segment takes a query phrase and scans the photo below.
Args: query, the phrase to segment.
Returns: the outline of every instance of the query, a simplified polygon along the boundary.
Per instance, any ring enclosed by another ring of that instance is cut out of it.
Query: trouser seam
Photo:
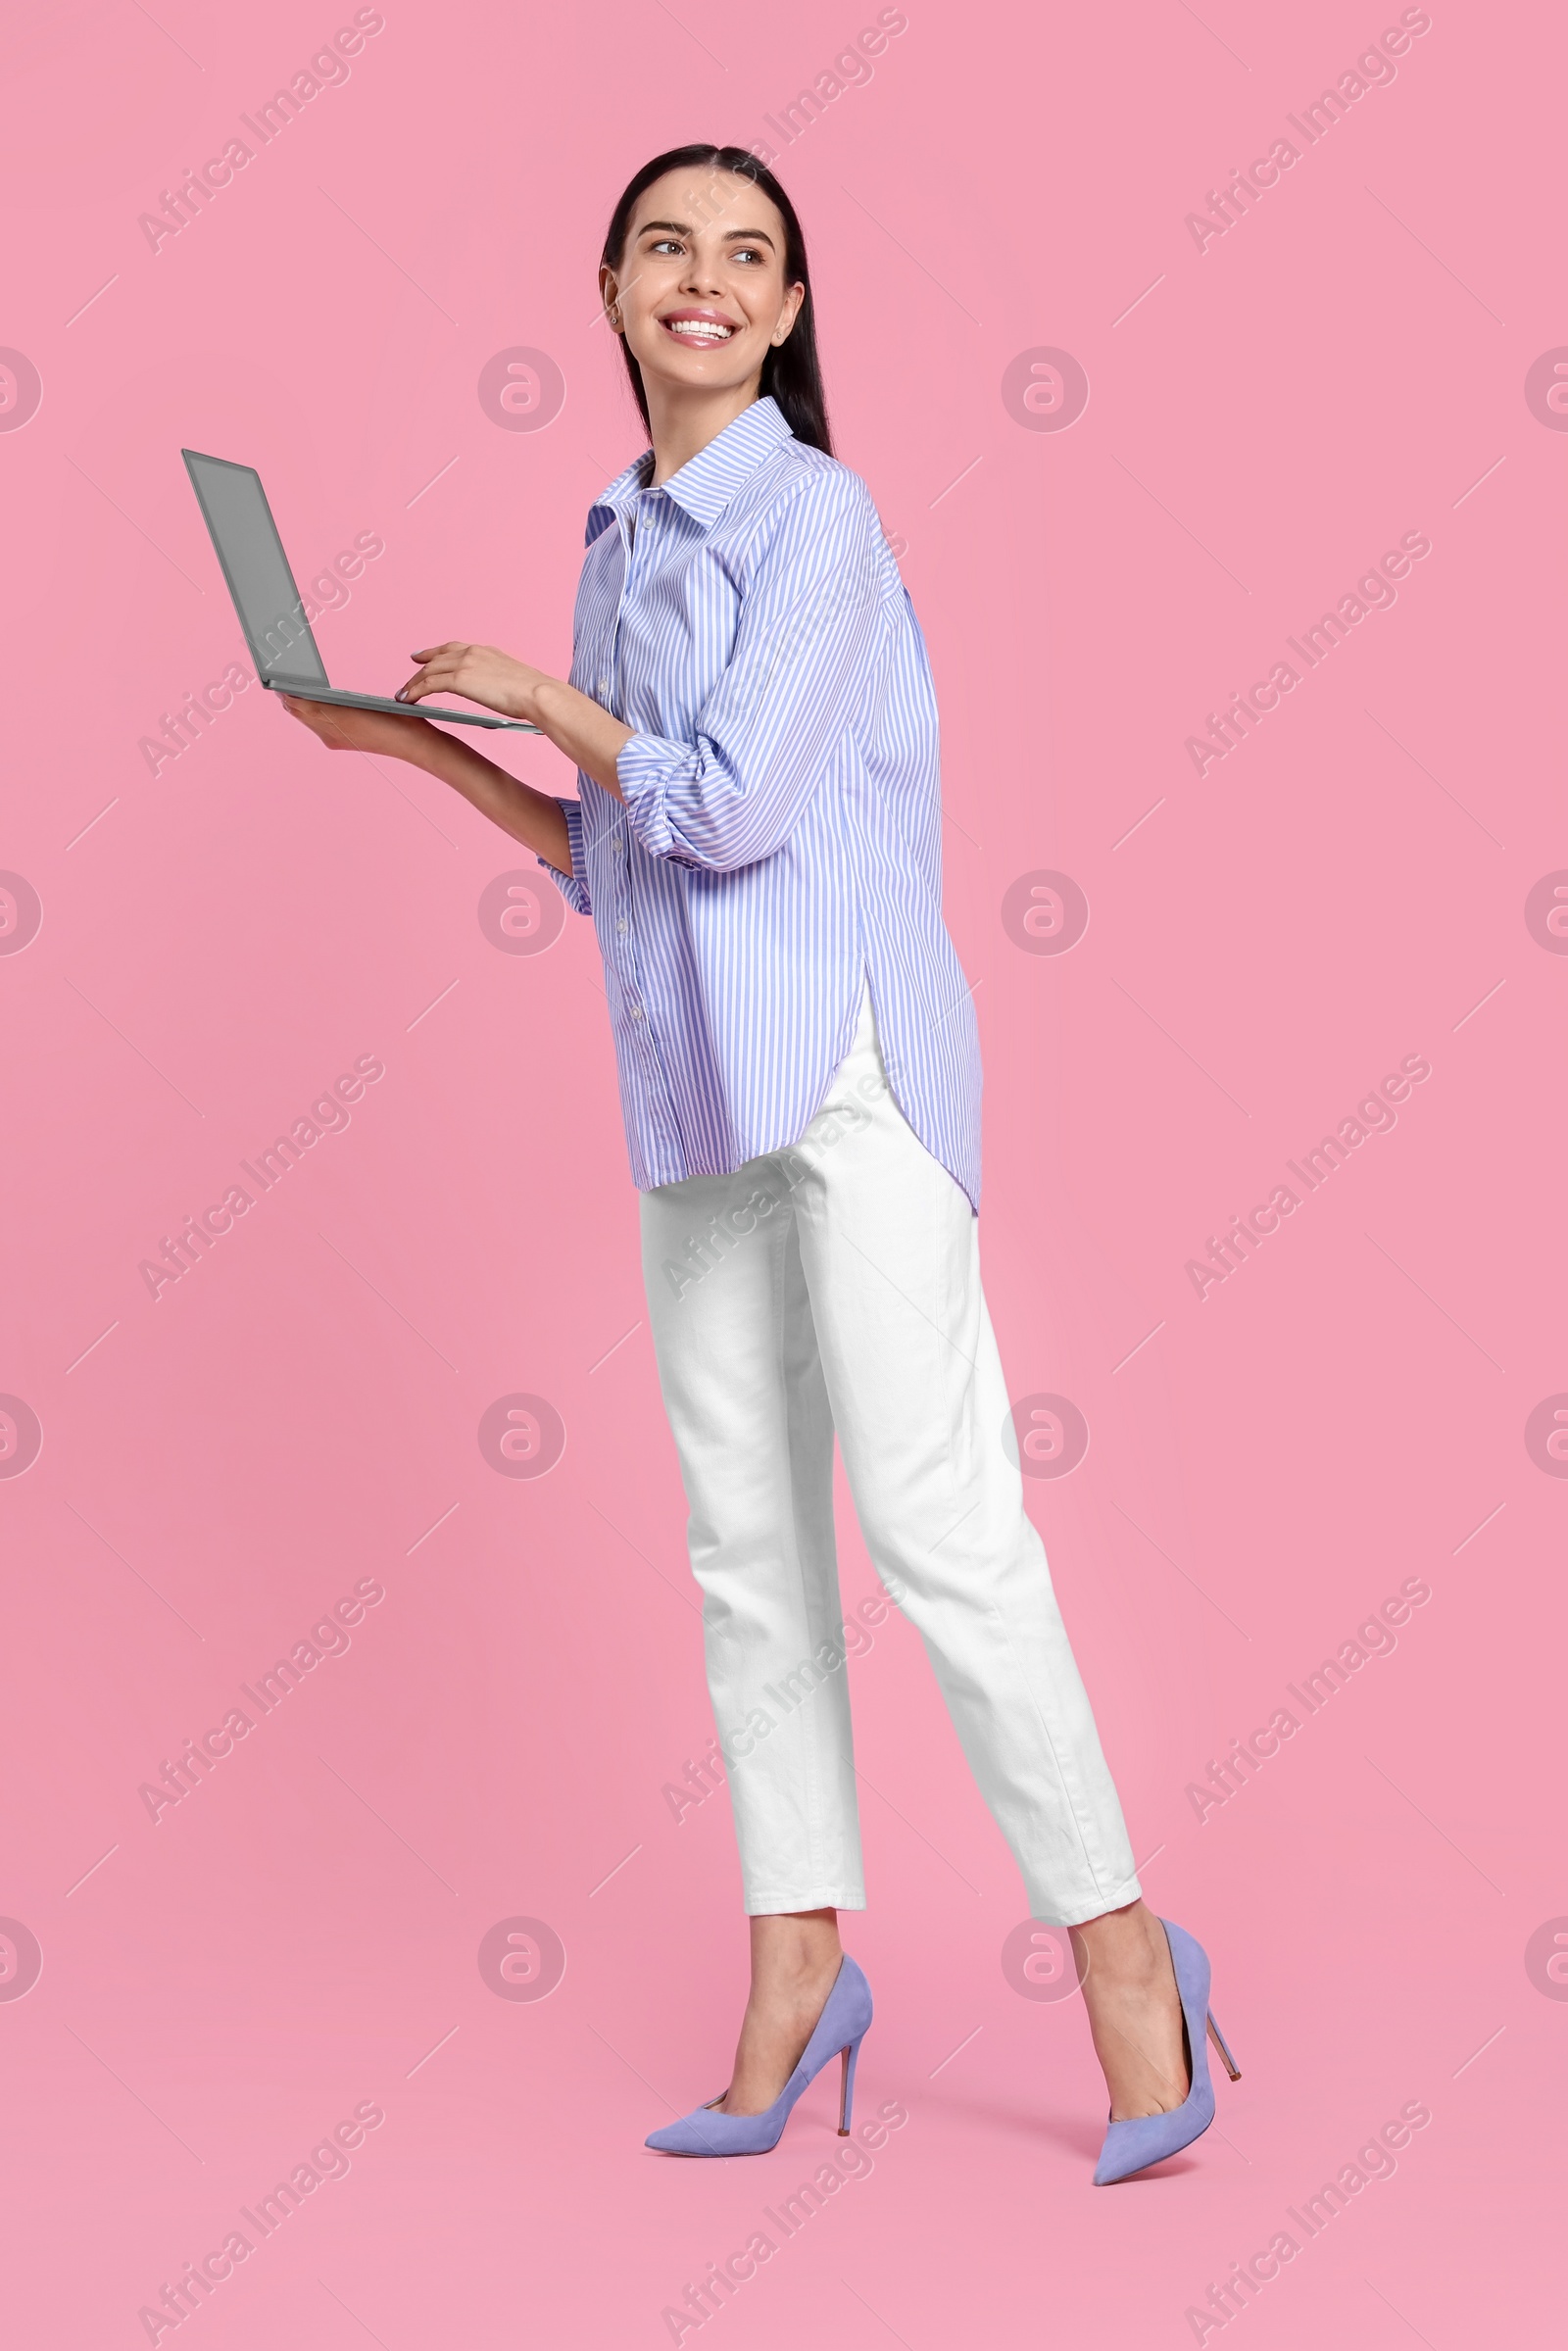
[[[774,1252],[773,1280],[776,1372],[783,1412],[783,1435],[792,1553],[801,1614],[808,1653],[812,1653],[810,1644],[812,1610],[802,1543],[797,1502],[797,1463],[794,1439],[791,1385],[786,1375],[789,1339],[786,1298],[788,1252],[792,1237],[799,1248],[795,1201],[787,1197],[784,1204],[786,1217]],[[801,1724],[799,1739],[806,1770],[808,1857],[814,1863],[820,1852],[822,1837],[822,1787],[815,1744]],[[809,1312],[809,1295],[802,1266],[802,1286]],[[820,1352],[812,1322],[812,1347],[820,1364]]]
[[[1048,1719],[1018,1656],[1006,1615],[999,1603],[993,1600],[992,1611],[1000,1628],[1021,1687],[1025,1691],[1046,1744],[1076,1834],[1083,1861],[1098,1897],[1102,1896],[1102,1873],[1091,1853],[1082,1817],[1081,1791],[1062,1764]]]

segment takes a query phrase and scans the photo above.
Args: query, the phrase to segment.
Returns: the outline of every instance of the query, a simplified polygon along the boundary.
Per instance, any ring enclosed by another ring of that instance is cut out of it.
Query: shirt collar
[[[705,528],[711,527],[745,480],[756,471],[781,443],[794,437],[774,399],[766,394],[755,402],[663,483],[658,486]],[[586,537],[589,544],[618,515],[629,511],[643,488],[642,476],[653,452],[646,451],[606,488],[589,512]]]

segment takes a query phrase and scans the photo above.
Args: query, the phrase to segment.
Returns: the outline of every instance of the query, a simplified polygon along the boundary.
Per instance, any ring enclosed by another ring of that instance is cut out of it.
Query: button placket
[[[630,918],[635,909],[635,860],[626,847],[627,818],[623,808],[616,809],[612,844],[615,901],[620,910],[614,916],[613,935],[617,943],[613,957],[629,1031],[643,1073],[646,1114],[660,1132],[661,1148],[673,1153],[672,1164],[681,1164],[681,1137],[669,1096],[668,1080],[643,1001],[640,972]],[[646,575],[657,541],[656,515],[662,502],[655,493],[636,493],[636,528],[624,513],[616,517],[623,551],[622,579],[603,663],[606,673],[597,680],[601,702],[625,723],[621,677],[621,620],[637,582]]]
[[[617,914],[614,925],[615,937],[629,942],[617,956],[624,989],[633,1000],[627,1008],[648,1055],[657,1060],[640,997],[641,979],[634,946],[630,944],[631,926],[629,916],[634,907],[633,860],[626,855],[624,837],[625,817],[622,809],[614,840],[618,896],[625,910]],[[650,513],[643,507],[644,492],[637,495],[639,527],[633,529],[628,516],[619,517],[624,555],[622,578],[607,662],[611,678],[601,681],[601,693],[614,692],[609,707],[618,716],[621,710],[620,676],[620,627],[622,615],[635,585],[634,572],[647,567],[639,563],[639,550],[645,547],[650,535]]]
[[[598,681],[601,697],[609,693],[612,698],[607,706],[624,723],[622,696],[620,690],[620,633],[622,616],[634,584],[634,573],[646,570],[646,561],[639,560],[652,534],[653,509],[643,503],[651,494],[640,491],[636,493],[637,526],[634,530],[630,517],[624,514],[617,516],[623,552],[622,583],[617,600],[607,661],[609,676]]]

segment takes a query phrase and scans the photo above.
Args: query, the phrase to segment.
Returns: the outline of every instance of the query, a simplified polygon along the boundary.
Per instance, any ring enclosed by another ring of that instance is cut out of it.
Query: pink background
[[[485,888],[529,858],[414,770],[325,757],[253,687],[154,775],[139,743],[243,650],[177,452],[182,442],[259,465],[302,577],[367,531],[386,545],[318,633],[338,681],[389,690],[416,644],[466,634],[564,672],[586,506],[642,444],[593,277],[612,198],[648,153],[691,136],[756,141],[877,12],[386,5],[384,30],[156,254],[138,224],[353,13],[65,0],[11,36],[4,343],[34,367],[0,379],[7,542],[7,869],[38,893],[42,929],[0,966],[8,1065],[1,1388],[38,1415],[42,1451],[1,1489],[9,1629],[1,1727],[12,1822],[0,1910],[38,1939],[43,1973],[1,2011],[15,2340],[78,2351],[147,2340],[137,2315],[364,2100],[386,2121],[180,2327],[222,2349],[668,2342],[663,2312],[836,2149],[824,2085],[760,2162],[660,2163],[642,2135],[723,2083],[745,1975],[727,1798],[672,1814],[665,1793],[710,1735],[678,1484],[651,1358],[595,940],[573,916],[544,954],[500,953],[476,915]],[[1568,2011],[1541,1954],[1567,1904],[1559,1816],[1562,1464],[1525,1447],[1526,1417],[1562,1390],[1561,944],[1524,906],[1568,854],[1541,698],[1558,656],[1565,420],[1524,379],[1568,334],[1560,295],[1560,19],[1453,4],[1242,220],[1200,251],[1185,220],[1399,17],[1367,4],[986,10],[910,0],[906,28],[780,155],[810,240],[839,452],[868,479],[929,639],[945,719],[949,918],[975,993],[987,1063],[985,1262],[1013,1395],[1069,1396],[1091,1430],[1081,1465],[1028,1486],[1156,1907],[1202,1935],[1244,2078],[1192,2156],[1117,2195],[1090,2188],[1104,2107],[1078,2003],[1020,1998],[1000,1958],[1023,1900],[907,1627],[892,1617],[853,1673],[873,1908],[847,1928],[881,2003],[860,2073],[863,2114],[900,2100],[907,2123],[689,2342],[1157,2345],[1408,2101],[1433,2119],[1249,2306],[1252,2346],[1523,2340],[1548,2308],[1548,2127]],[[155,1303],[137,1266],[364,1053],[385,1065],[351,1116]],[[1240,1271],[1200,1298],[1184,1266],[1409,1053],[1432,1075]],[[1244,744],[1199,778],[1184,741],[1411,531],[1432,551]],[[364,1578],[386,1595],[270,1718],[154,1825],[137,1790]],[[1188,1788],[1412,1576],[1432,1598],[1240,1792],[1199,1819]],[[487,1406],[523,1391],[561,1414],[564,1455],[538,1480],[496,1475],[475,1435]],[[482,1935],[518,1915],[548,1923],[567,1959],[548,2000],[501,1999],[476,1963]],[[1091,917],[1068,954],[1025,953],[1002,920],[1008,888],[1040,868],[1072,876]],[[565,405],[542,431],[502,429],[476,391],[487,362],[519,345],[554,359]],[[1041,347],[1073,355],[1091,397],[1067,431],[1025,429],[1003,374]],[[570,789],[553,751],[516,745],[517,771]],[[846,1511],[846,1599],[874,1584]],[[26,1942],[6,1929],[0,1994],[25,1983]]]

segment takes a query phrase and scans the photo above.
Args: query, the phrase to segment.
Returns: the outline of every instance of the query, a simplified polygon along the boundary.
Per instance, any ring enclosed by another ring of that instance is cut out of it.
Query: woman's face
[[[618,269],[601,269],[602,292],[611,322],[622,332],[648,385],[713,391],[757,385],[768,348],[784,343],[804,299],[805,285],[784,282],[785,230],[777,207],[746,177],[728,172],[692,171],[669,172],[646,189],[635,205]]]

